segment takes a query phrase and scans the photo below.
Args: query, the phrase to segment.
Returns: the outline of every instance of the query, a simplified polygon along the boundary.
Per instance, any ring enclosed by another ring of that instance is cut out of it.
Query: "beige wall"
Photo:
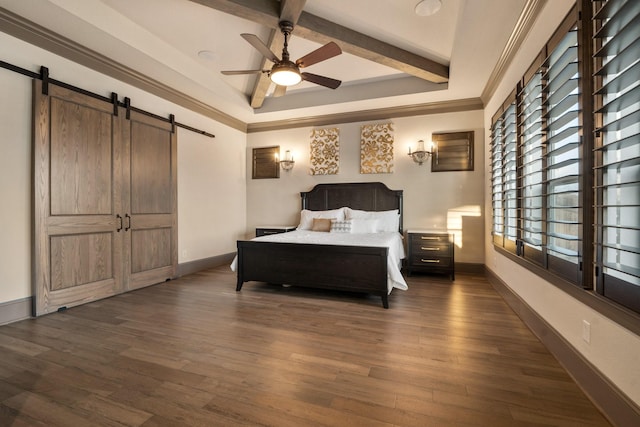
[[[638,366],[637,359],[640,354],[640,338],[572,297],[496,252],[492,246],[491,231],[491,218],[489,214],[486,219],[485,229],[486,255],[485,264],[556,330],[589,361],[636,403],[640,405],[640,370]],[[489,141],[491,118],[506,97],[515,87],[517,81],[524,73],[540,50],[573,5],[572,0],[558,0],[553,2],[548,2],[542,14],[537,20],[533,30],[523,45],[493,97],[486,105],[484,117],[485,139]],[[582,339],[582,325],[584,319],[591,324],[591,339],[589,344]],[[491,212],[491,189],[488,179],[485,183],[485,212]],[[488,163],[485,167],[485,175],[490,177]],[[485,147],[485,156],[489,156],[488,143]]]
[[[244,234],[246,222],[245,171],[245,134],[125,84],[90,70],[0,32],[0,45],[2,49],[2,60],[32,71],[38,71],[41,64],[49,67],[51,77],[108,97],[112,91],[118,93],[120,98],[131,97],[132,105],[165,117],[173,113],[178,121],[217,135],[214,139],[178,128],[178,181],[179,263],[235,252],[235,241]],[[22,299],[31,296],[31,137],[31,82],[29,78],[4,69],[0,69],[0,193],[0,304]]]
[[[340,169],[337,175],[314,176],[309,174],[309,141],[312,128],[304,128],[249,134],[247,141],[247,236],[251,238],[257,225],[297,225],[299,221],[300,203],[300,192],[309,190],[319,183],[378,181],[385,183],[389,188],[404,190],[404,228],[426,228],[447,230],[456,233],[456,261],[470,263],[484,263],[483,220],[484,145],[482,110],[393,119],[395,140],[394,149],[394,174],[360,174],[360,131],[362,123],[349,123],[325,127],[338,127],[340,135]],[[432,132],[451,132],[456,131],[475,131],[475,171],[431,173],[430,164],[416,165],[407,154],[410,143],[415,150],[415,144],[418,139],[430,140]],[[251,156],[253,148],[279,145],[283,154],[288,149],[294,153],[296,164],[291,172],[281,171],[279,179],[251,179]]]
[[[359,175],[359,141],[360,123],[340,124],[341,170],[336,176],[312,176],[308,174],[309,128],[245,135],[122,83],[104,76],[1,33],[2,60],[36,71],[41,64],[49,67],[52,77],[107,96],[113,91],[131,98],[134,105],[161,115],[176,114],[177,120],[217,134],[214,140],[179,129],[178,165],[179,261],[184,262],[232,252],[237,238],[252,234],[256,225],[297,224],[300,205],[298,192],[308,190],[318,183],[333,182],[381,181],[391,188],[405,190],[405,227],[450,228],[450,215],[473,214],[479,206],[482,216],[462,215],[462,238],[456,251],[457,261],[486,264],[570,343],[636,403],[640,405],[640,371],[636,360],[640,350],[640,338],[494,251],[490,234],[490,192],[487,163],[490,118],[572,5],[573,0],[556,0],[549,2],[484,112],[456,113],[394,119],[396,142],[396,171],[387,175]],[[28,78],[0,68],[0,201],[0,304],[30,296],[31,189],[31,86]],[[416,166],[406,154],[407,146],[419,139],[427,139],[432,132],[454,131],[474,129],[476,138],[475,172],[431,173],[428,165]],[[282,150],[292,149],[297,157],[294,171],[274,180],[251,180],[250,148],[280,144]],[[591,322],[591,344],[581,340],[582,320]]]
[[[0,287],[0,302],[10,301],[30,296],[31,206],[31,133],[30,127],[31,107],[31,83],[29,79],[6,70],[0,69],[0,137]],[[4,40],[0,39],[0,44],[4,45]]]

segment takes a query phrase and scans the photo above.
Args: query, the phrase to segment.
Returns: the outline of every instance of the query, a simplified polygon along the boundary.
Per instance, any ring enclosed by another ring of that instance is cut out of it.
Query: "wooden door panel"
[[[172,265],[171,228],[158,228],[160,229],[142,230],[134,230],[131,235],[131,273],[137,273],[162,267],[169,267]]]
[[[47,94],[42,94],[42,82],[34,79],[34,209],[33,258],[34,314],[39,315],[106,297],[128,290],[161,282],[173,277],[177,266],[177,139],[171,123],[146,115],[118,107],[116,115],[112,103],[49,84]]]
[[[94,108],[81,105],[52,97],[50,106],[51,134],[50,140],[51,166],[51,215],[108,214],[113,212],[111,181],[113,140],[111,112],[100,111]]]
[[[126,248],[128,265],[127,289],[134,289],[167,280],[174,276],[177,263],[177,140],[171,124],[155,118],[132,112],[131,117],[129,148],[130,158],[130,210],[131,214],[126,223],[128,244]]]
[[[111,233],[93,233],[95,234],[65,235],[52,236],[50,241],[51,289],[53,291],[84,285],[95,282],[114,278],[112,254],[113,250],[113,241]]]
[[[51,290],[41,297],[42,303],[51,309],[38,312],[37,310],[35,315],[41,315],[54,312],[60,308],[64,308],[72,307],[91,302],[118,294],[122,292],[120,284],[115,279],[105,279],[105,280],[88,283],[81,286],[76,286],[58,290],[55,291]]]
[[[158,213],[169,214],[173,213],[172,198],[172,143],[171,132],[145,123],[131,122],[131,213],[136,214],[154,214]]]
[[[112,104],[50,84],[46,95],[42,93],[42,81],[34,80],[34,218],[33,249],[34,271],[33,277],[34,314],[39,315],[114,295],[123,291],[122,249],[124,240],[121,224],[116,216],[122,207],[122,198],[115,196],[115,190],[122,185],[118,174],[114,173],[114,156],[122,151],[119,147],[123,117],[114,116]]]

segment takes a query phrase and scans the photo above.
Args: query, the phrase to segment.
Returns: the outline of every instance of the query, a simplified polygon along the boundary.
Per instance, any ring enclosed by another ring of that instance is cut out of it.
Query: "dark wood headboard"
[[[354,209],[370,211],[382,211],[398,209],[400,214],[399,223],[399,232],[402,233],[403,223],[403,190],[391,190],[382,183],[378,182],[365,182],[363,183],[342,183],[320,184],[316,185],[313,189],[307,192],[301,192],[302,209],[305,209],[314,211],[336,209],[345,206]]]

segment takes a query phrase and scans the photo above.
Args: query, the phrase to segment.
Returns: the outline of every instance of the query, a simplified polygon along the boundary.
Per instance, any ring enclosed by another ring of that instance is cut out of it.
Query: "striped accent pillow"
[[[331,227],[330,232],[333,233],[351,233],[352,231],[352,221],[350,220],[338,220],[332,219],[331,222]]]

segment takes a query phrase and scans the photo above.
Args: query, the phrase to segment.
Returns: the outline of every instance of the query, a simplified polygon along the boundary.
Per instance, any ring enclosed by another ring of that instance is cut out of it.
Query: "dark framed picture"
[[[454,171],[474,171],[474,131],[464,131],[466,132],[436,133],[432,133],[433,149],[431,172]]]
[[[279,178],[280,170],[279,160],[280,146],[275,146],[271,147],[253,148],[252,165],[252,179]]]

